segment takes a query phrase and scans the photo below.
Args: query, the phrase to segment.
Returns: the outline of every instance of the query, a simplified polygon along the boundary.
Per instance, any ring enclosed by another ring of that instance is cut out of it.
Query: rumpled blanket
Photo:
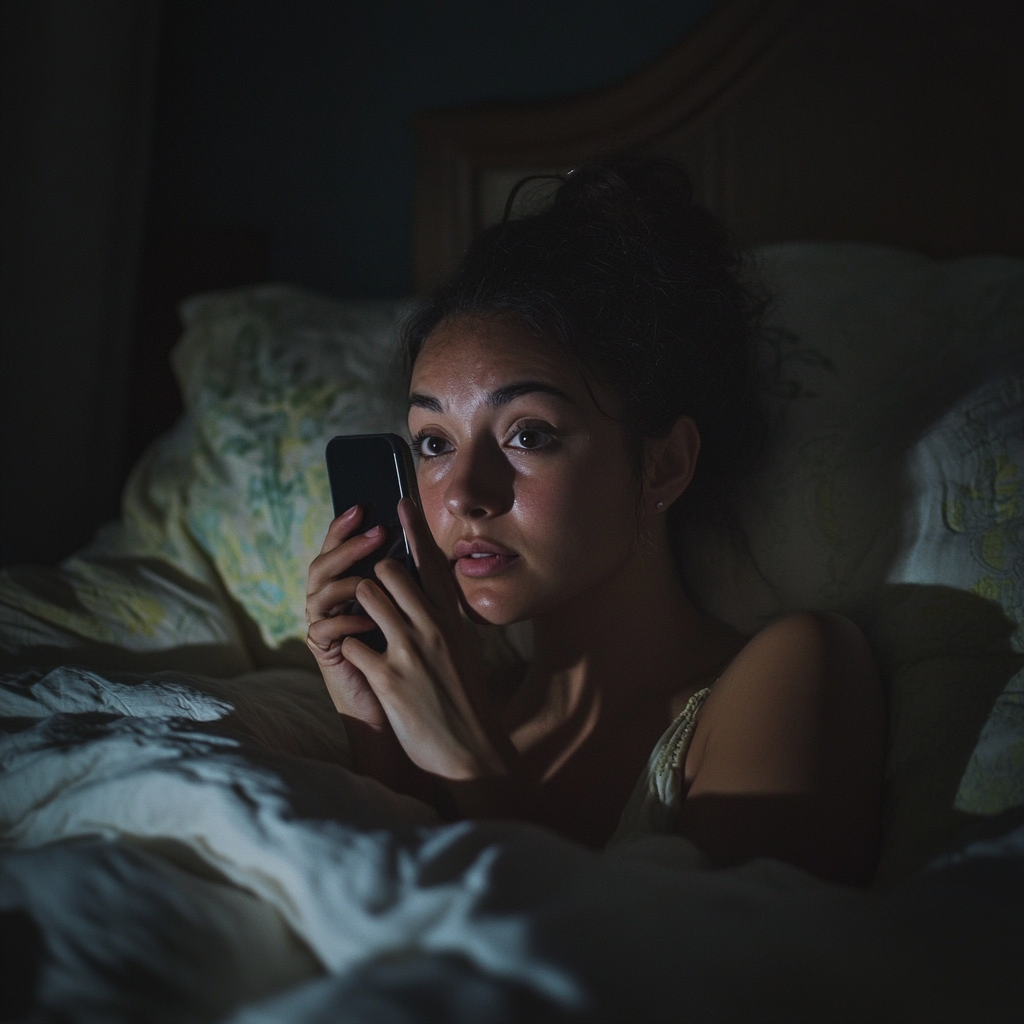
[[[646,838],[602,855],[537,828],[499,820],[442,824],[431,809],[349,771],[343,730],[316,676],[297,670],[269,670],[226,681],[169,672],[135,676],[63,668],[0,679],[0,830],[0,901],[5,933],[5,1017],[89,1022],[230,1020],[236,1024],[308,1024],[331,1021],[758,1020],[1008,1020],[1024,1005],[1024,934],[1019,925],[1024,899],[1024,821],[1006,819],[889,893],[869,893],[827,884],[778,862],[758,861],[736,869],[712,871],[684,838]]]

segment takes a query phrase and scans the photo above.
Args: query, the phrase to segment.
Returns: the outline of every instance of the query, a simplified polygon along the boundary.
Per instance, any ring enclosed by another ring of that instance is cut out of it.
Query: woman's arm
[[[878,673],[862,634],[849,620],[834,614],[804,613],[778,621],[752,639],[720,678],[703,708],[686,763],[687,794],[677,822],[678,831],[695,842],[718,864],[734,864],[759,856],[777,857],[803,867],[826,879],[866,885],[874,869],[880,833],[880,810],[885,731],[884,703]]]

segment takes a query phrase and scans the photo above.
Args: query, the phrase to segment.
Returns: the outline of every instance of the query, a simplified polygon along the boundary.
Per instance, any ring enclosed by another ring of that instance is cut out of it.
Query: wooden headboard
[[[717,213],[742,244],[789,240],[856,240],[898,245],[938,256],[991,252],[1024,255],[1024,7],[1020,0],[877,0],[725,0],[719,9],[669,53],[639,74],[608,89],[569,100],[529,105],[492,105],[419,115],[414,124],[418,154],[415,265],[417,289],[426,290],[447,273],[477,231],[500,217],[511,185],[526,174],[566,169],[602,153],[625,150],[672,155],[689,168],[699,198]]]

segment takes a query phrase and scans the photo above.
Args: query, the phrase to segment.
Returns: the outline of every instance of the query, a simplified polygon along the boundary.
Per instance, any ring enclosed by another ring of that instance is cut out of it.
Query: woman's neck
[[[679,582],[664,532],[637,545],[636,554],[604,583],[564,606],[534,620],[534,657],[521,690],[509,710],[515,745],[523,750],[556,733],[568,733],[566,739],[574,748],[594,730],[602,718],[621,722],[636,717],[668,716],[672,698],[693,692],[727,659],[736,641],[732,631],[696,608]]]

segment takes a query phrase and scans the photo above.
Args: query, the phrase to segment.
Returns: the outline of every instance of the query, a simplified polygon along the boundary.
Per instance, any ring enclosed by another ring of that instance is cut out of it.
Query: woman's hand
[[[342,651],[342,642],[346,637],[373,629],[376,623],[368,616],[345,614],[362,579],[355,576],[345,576],[351,566],[377,549],[386,539],[386,531],[379,526],[362,534],[354,534],[362,520],[363,512],[359,506],[354,506],[332,521],[321,550],[310,566],[307,584],[306,616],[308,627],[306,642],[321,669],[328,691],[339,713],[378,732],[386,729],[387,719],[379,701],[361,671],[346,659]]]
[[[386,636],[387,650],[379,654],[351,635],[341,643],[344,662],[359,671],[366,681],[410,759],[423,770],[454,783],[508,776],[516,753],[489,710],[483,691],[483,670],[469,626],[461,614],[459,593],[447,562],[432,537],[419,509],[408,497],[399,504],[399,514],[420,575],[422,588],[403,565],[392,559],[383,559],[375,568],[380,583],[363,579],[354,590],[356,598]]]

